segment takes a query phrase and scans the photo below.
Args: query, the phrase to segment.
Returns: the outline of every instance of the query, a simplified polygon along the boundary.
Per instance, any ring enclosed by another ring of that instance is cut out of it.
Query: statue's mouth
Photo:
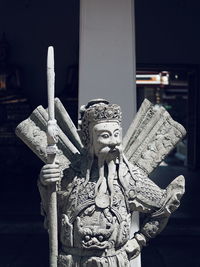
[[[106,249],[108,247],[108,243],[107,241],[99,242],[95,237],[93,238],[89,241],[88,242],[82,241],[83,247],[90,249]]]
[[[115,148],[112,149],[108,152],[113,153],[117,151],[117,149]]]

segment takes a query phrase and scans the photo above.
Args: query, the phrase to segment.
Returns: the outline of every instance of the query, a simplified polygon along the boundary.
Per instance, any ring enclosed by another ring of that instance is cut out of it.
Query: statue
[[[87,105],[81,107],[80,112],[79,131],[73,124],[59,99],[55,99],[55,117],[58,123],[57,133],[58,137],[56,158],[52,163],[48,163],[46,128],[48,123],[47,111],[41,106],[34,110],[30,117],[17,126],[16,132],[19,137],[46,163],[41,170],[38,181],[38,185],[41,197],[41,203],[42,213],[45,217],[45,227],[49,230],[49,202],[51,185],[57,183],[57,192],[58,246],[59,250],[55,266],[64,267],[74,266],[91,267],[99,266],[106,267],[128,267],[131,259],[137,257],[144,246],[164,229],[172,212],[176,210],[180,204],[180,200],[184,192],[184,176],[179,176],[173,180],[166,189],[159,188],[148,176],[172,149],[185,134],[185,129],[171,118],[168,112],[162,107],[153,105],[145,99],[133,122],[123,139],[121,125],[122,115],[120,107],[103,99],[90,100]],[[131,237],[130,232],[131,215],[135,210],[147,214],[138,232]]]

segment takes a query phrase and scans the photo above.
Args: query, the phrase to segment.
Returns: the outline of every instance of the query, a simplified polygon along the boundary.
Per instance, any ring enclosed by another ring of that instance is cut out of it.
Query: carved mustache
[[[120,155],[122,152],[122,147],[121,145],[117,146],[109,146],[109,145],[105,147],[100,150],[99,153],[100,156],[106,155],[110,153],[115,153],[116,155]]]

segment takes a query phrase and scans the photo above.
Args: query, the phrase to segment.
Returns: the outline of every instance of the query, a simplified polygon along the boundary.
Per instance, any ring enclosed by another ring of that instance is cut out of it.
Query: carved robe
[[[89,182],[85,185],[84,171],[80,172],[85,168],[79,167],[71,167],[65,170],[61,185],[60,191],[58,191],[58,214],[59,236],[59,248],[58,267],[93,267],[97,266],[110,267],[128,267],[131,259],[138,255],[133,252],[127,251],[127,243],[130,238],[135,238],[140,247],[146,244],[149,238],[156,236],[163,229],[167,222],[169,216],[174,207],[179,205],[179,196],[183,194],[183,187],[180,182],[180,176],[177,184],[177,178],[165,189],[161,189],[156,185],[137,167],[131,166],[131,169],[123,162],[122,171],[124,185],[121,184],[118,177],[118,172],[116,172],[113,184],[114,192],[112,205],[106,206],[102,197],[102,208],[96,205],[95,196],[95,186],[98,179],[97,167],[93,169]],[[135,211],[143,212],[148,214],[145,221],[136,237],[130,237],[130,233],[131,213]],[[46,224],[48,228],[48,192],[47,188],[39,183],[39,189],[41,194],[43,210],[47,220]],[[109,197],[109,190],[106,195]]]

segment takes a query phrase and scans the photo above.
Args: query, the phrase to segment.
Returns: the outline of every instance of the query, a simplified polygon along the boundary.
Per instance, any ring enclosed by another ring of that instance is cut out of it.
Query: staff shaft
[[[54,120],[55,118],[54,104],[55,80],[54,63],[54,51],[52,46],[51,45],[48,49],[47,62],[47,78],[48,96],[48,108],[49,120]]]
[[[54,61],[54,51],[52,46],[48,48],[47,63],[47,74],[48,96],[48,114],[49,116],[47,128],[47,139],[48,143],[47,152],[47,164],[51,164],[55,162],[56,154],[56,140],[55,136],[56,130],[55,112],[54,103],[54,98],[55,90],[54,88],[55,84]],[[56,183],[49,186],[50,197],[49,198],[49,213],[48,211],[49,219],[49,267],[57,267],[58,248],[58,244],[57,213],[57,202]]]

